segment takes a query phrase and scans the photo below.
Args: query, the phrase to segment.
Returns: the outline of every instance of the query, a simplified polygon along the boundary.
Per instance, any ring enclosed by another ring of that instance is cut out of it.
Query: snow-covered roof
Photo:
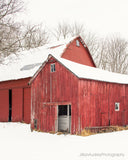
[[[66,45],[74,39],[74,37],[64,40],[58,41],[54,43],[49,44],[42,47],[37,48],[26,51],[20,52],[16,54],[12,54],[4,59],[2,63],[1,65],[0,63],[0,82],[2,81],[15,80],[25,78],[32,77],[34,74],[45,60],[46,60],[49,54],[55,55],[56,53],[56,56],[60,57],[66,47]]]
[[[54,59],[55,58],[69,70],[73,73],[79,78],[95,80],[100,81],[116,83],[124,84],[128,84],[128,75],[127,75],[116,73],[111,72],[97,68],[92,67],[84,65],[74,62],[65,59],[57,56],[58,55],[54,55]]]
[[[54,43],[37,48],[26,51],[20,52],[16,54],[13,54],[5,58],[2,64],[0,64],[0,82],[4,81],[21,79],[24,78],[33,77],[34,75],[42,65],[44,63],[48,60],[49,55],[53,56],[55,58],[68,69],[79,78],[89,79],[101,81],[117,83],[124,84],[128,84],[128,76],[126,75],[119,74],[106,71],[96,68],[83,65],[82,65],[60,57],[63,53],[68,43],[77,37],[74,38],[74,37],[67,40],[60,41],[56,43]]]

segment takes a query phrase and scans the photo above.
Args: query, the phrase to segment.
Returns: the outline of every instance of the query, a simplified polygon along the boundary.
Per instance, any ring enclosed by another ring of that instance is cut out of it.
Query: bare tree
[[[19,28],[20,28],[18,24],[14,23],[11,22],[11,23],[1,25],[0,30],[0,55],[6,57],[4,56],[8,56],[9,54],[17,52],[19,48],[19,42],[18,37],[20,34]]]
[[[70,28],[69,24],[68,24],[64,22],[62,23],[58,23],[57,27],[56,27],[52,33],[57,40],[60,40],[61,38],[65,39],[69,36],[71,32],[70,33]]]
[[[65,22],[61,23],[58,23],[57,27],[54,29],[53,33],[54,37],[58,40],[62,39],[66,39],[68,37],[72,37],[82,35],[84,34],[85,28],[84,30],[84,25],[76,23],[76,21],[74,24],[70,24]]]
[[[6,19],[12,17],[12,15],[13,15],[19,12],[23,9],[23,1],[21,0],[1,0],[0,3],[0,21],[6,18]]]
[[[27,24],[29,25],[25,26],[25,27],[24,31],[25,30],[23,34],[22,47],[22,48],[27,49],[34,48],[45,45],[46,44],[49,42],[49,35],[45,28],[42,24],[34,25]]]
[[[86,31],[82,36],[82,37],[84,40],[93,58],[95,62],[96,63],[98,59],[98,55],[99,57],[98,52],[100,46],[99,39],[96,34],[90,31]]]
[[[14,23],[13,18],[14,15],[20,12],[23,8],[23,2],[20,0],[1,0],[0,3],[0,56],[7,56],[9,53],[16,52],[18,48],[18,42],[17,37],[19,34],[19,25],[18,23]]]
[[[99,56],[100,54],[99,60],[98,67],[101,67],[100,68],[114,72],[121,73],[125,74],[128,73],[128,42],[125,40],[119,37],[117,37],[113,36],[112,38],[108,38],[103,41],[100,49]]]
[[[41,24],[35,25],[27,25],[20,23],[14,21],[14,19],[15,15],[24,9],[24,4],[22,0],[1,0],[0,3],[0,57],[1,59],[7,56],[12,53],[15,53],[22,50],[38,47],[48,43],[48,34],[45,28]]]
[[[70,24],[70,34],[72,37],[82,35],[80,36],[84,36],[85,32],[85,28],[83,24],[80,24],[76,22],[74,24]]]

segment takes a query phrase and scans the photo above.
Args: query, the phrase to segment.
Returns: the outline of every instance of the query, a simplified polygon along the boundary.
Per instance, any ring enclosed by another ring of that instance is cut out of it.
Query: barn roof
[[[56,59],[69,70],[77,76],[78,78],[83,79],[88,79],[101,81],[108,82],[124,84],[128,84],[128,75],[116,73],[111,72],[97,68],[92,67],[84,65],[70,61],[56,56],[55,54],[54,57]]]
[[[106,71],[96,68],[83,65],[61,58],[61,56],[69,43],[77,37],[73,38],[75,37],[69,39],[61,41],[41,47],[29,50],[29,51],[20,52],[16,54],[13,54],[4,59],[3,63],[1,64],[0,65],[0,82],[9,80],[13,80],[31,77],[33,77],[32,79],[35,77],[42,67],[43,66],[44,66],[48,59],[49,55],[53,56],[55,59],[63,65],[75,75],[79,78],[89,79],[101,81],[117,83],[124,84],[128,84],[128,76],[126,75],[119,74]]]
[[[55,54],[60,57],[61,55],[64,51],[67,45],[68,44],[77,37],[73,37],[65,40],[59,41],[58,41],[54,43],[49,44],[42,47],[37,48],[29,50],[30,51],[25,51],[19,52],[16,54],[12,54],[4,59],[2,63],[1,65],[0,63],[0,82],[4,81],[21,79],[25,78],[32,77],[34,74],[45,60],[46,60],[49,54],[55,55],[53,54]]]
[[[111,72],[104,70],[92,67],[84,65],[62,58],[56,54],[53,54],[49,55],[47,59],[42,65],[39,69],[31,79],[29,83],[33,83],[32,82],[35,78],[45,65],[47,63],[48,59],[52,57],[54,58],[66,68],[76,76],[80,79],[87,79],[99,81],[115,83],[124,84],[128,84],[128,75],[127,75],[116,73]]]

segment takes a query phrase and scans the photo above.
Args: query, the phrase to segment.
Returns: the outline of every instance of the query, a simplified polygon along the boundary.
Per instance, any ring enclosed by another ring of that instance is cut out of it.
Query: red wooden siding
[[[42,125],[41,128],[42,130],[46,132],[53,131],[55,132],[56,128],[56,126],[55,128],[56,124],[55,126],[57,117],[56,113],[57,115],[56,109],[57,111],[57,106],[51,105],[43,105],[40,110],[40,124]]]
[[[81,43],[79,38],[77,38],[78,41],[79,39],[80,44],[79,48],[77,45],[76,47],[76,39],[74,40],[73,41],[66,49],[62,56],[62,58],[64,58],[78,63],[90,66],[95,67],[95,65],[89,52],[87,48],[84,47],[82,43]]]
[[[57,105],[62,104],[67,104],[71,103],[72,109],[72,132],[74,133],[78,132],[78,91],[78,78],[74,75],[69,72],[66,68],[54,60],[50,59],[43,69],[38,75],[31,85],[32,93],[32,107],[31,118],[32,118],[31,122],[31,126],[34,130],[34,119],[37,119],[37,129],[39,129],[43,131],[55,131],[56,115],[57,109]],[[51,63],[55,63],[56,67],[56,71],[52,73],[50,71],[50,65]]]
[[[19,122],[20,121],[21,122],[23,118],[22,116],[23,114],[23,89],[21,88],[15,88],[17,89],[12,89],[12,121],[15,122]]]
[[[30,123],[30,119],[31,105],[31,88],[24,88],[24,106],[23,115],[23,119],[25,123]]]
[[[84,79],[79,81],[79,91],[80,89],[79,97],[79,103],[80,111],[79,115],[81,120],[80,125],[81,123],[81,130],[85,128],[85,127],[102,126],[108,126],[110,122],[110,125],[120,125],[118,126],[127,125],[128,123],[128,117],[127,113],[128,109],[128,97],[126,94],[127,85],[116,84],[112,83],[103,82],[88,80],[84,80]],[[119,111],[115,111],[115,102],[119,102],[120,104],[120,109]]]
[[[9,111],[9,91],[7,90],[0,90],[0,121],[3,122],[7,122],[8,121]]]
[[[31,78],[24,78],[26,79],[13,80],[0,82],[0,90],[5,89],[18,88],[23,87],[21,88],[28,87],[28,83],[30,79]]]
[[[9,91],[11,88],[12,92],[12,121],[15,122],[20,122],[24,121],[26,123],[30,123],[30,119],[31,101],[31,89],[32,88],[28,87],[28,83],[30,79],[31,78],[25,78],[27,79],[12,80],[10,81],[0,82],[0,121],[4,121],[7,122],[9,117]]]

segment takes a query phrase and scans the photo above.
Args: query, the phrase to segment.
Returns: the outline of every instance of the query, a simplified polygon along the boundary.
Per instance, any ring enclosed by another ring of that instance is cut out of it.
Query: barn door
[[[42,131],[49,132],[51,131],[56,132],[58,131],[58,109],[56,105],[49,105],[45,104],[45,106],[44,104],[42,108],[41,106],[40,115],[40,128]]]
[[[21,88],[14,88],[16,89],[12,89],[12,121],[15,122],[21,122],[23,119],[23,89]]]
[[[24,101],[23,104],[24,102],[23,107],[24,105],[23,114],[23,119],[25,123],[30,123],[30,119],[31,107],[31,89],[29,88],[24,88],[24,92],[23,97]]]
[[[9,91],[7,90],[0,90],[0,121],[3,122],[8,122],[9,112]]]
[[[71,105],[59,105],[58,108],[58,131],[65,132],[70,132],[71,128]]]

